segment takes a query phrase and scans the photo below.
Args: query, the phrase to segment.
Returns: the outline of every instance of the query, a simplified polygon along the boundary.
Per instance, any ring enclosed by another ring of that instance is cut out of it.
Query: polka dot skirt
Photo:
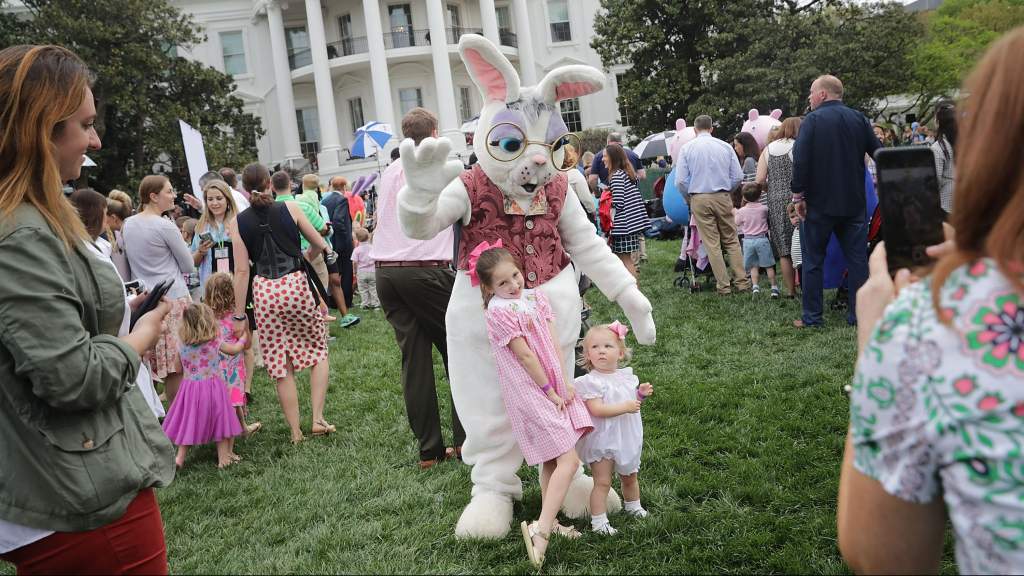
[[[267,372],[274,379],[284,378],[289,371],[299,371],[327,360],[326,327],[312,294],[304,272],[298,271],[277,279],[268,279],[256,275],[253,285],[253,300],[260,347]]]

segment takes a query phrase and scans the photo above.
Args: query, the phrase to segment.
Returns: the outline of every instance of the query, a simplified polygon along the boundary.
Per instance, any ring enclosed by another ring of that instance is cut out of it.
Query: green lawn
[[[835,498],[848,405],[840,387],[851,377],[856,335],[837,313],[829,313],[824,330],[796,331],[788,326],[799,313],[799,302],[746,296],[718,297],[708,290],[695,295],[671,285],[679,243],[649,242],[651,261],[643,266],[641,287],[654,304],[659,337],[656,347],[635,347],[633,366],[641,378],[655,383],[656,395],[644,405],[646,441],[641,479],[643,502],[652,515],[644,520],[611,519],[621,532],[612,539],[588,534],[589,522],[575,523],[586,534],[578,541],[553,540],[544,570],[548,573],[810,572],[846,573],[836,547]],[[381,312],[362,312],[363,323],[350,330],[332,329],[338,340],[331,345],[332,383],[326,414],[340,433],[292,447],[271,383],[263,373],[256,375],[254,412],[266,428],[237,447],[245,462],[222,472],[216,470],[213,447],[193,450],[186,468],[170,487],[159,491],[173,573],[363,572],[368,573],[532,573],[518,530],[501,541],[458,541],[452,529],[470,494],[469,468],[453,461],[422,472],[416,466],[417,450],[406,420],[399,380],[400,358],[392,333]],[[524,499],[515,509],[515,521],[537,517],[540,503],[535,471],[523,467]],[[588,296],[598,322],[623,318],[595,289]],[[300,385],[305,429],[309,418],[306,388]],[[442,383],[443,413],[447,413],[447,385]]]

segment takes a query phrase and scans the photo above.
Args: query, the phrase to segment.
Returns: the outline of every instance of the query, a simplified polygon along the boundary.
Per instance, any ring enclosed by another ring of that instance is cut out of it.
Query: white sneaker
[[[760,293],[760,289],[758,285],[754,284],[752,288],[752,294],[758,294]]]
[[[625,513],[637,518],[645,518],[649,516],[648,512],[642,507],[636,510],[628,510],[624,509]]]
[[[610,525],[610,523],[607,523],[600,526],[593,528],[593,532],[599,534],[608,536],[612,536],[617,534],[617,530]]]

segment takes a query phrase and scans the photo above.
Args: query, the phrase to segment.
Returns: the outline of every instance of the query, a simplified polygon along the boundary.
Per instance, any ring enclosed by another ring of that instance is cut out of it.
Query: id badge
[[[229,249],[226,247],[218,247],[214,249],[214,259],[216,263],[216,271],[221,272],[230,273],[230,262]]]

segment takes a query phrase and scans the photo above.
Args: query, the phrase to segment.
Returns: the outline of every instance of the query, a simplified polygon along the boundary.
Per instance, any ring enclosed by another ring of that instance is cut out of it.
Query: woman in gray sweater
[[[152,288],[162,281],[169,279],[174,281],[167,295],[173,306],[163,322],[161,336],[154,350],[145,357],[154,378],[163,380],[168,404],[173,402],[182,376],[178,352],[180,344],[178,334],[184,309],[192,302],[184,275],[194,272],[192,253],[175,224],[161,215],[174,208],[175,193],[168,179],[164,176],[150,175],[143,179],[139,189],[140,212],[125,221],[122,233],[125,240],[127,257],[134,278],[143,280],[147,286]]]

